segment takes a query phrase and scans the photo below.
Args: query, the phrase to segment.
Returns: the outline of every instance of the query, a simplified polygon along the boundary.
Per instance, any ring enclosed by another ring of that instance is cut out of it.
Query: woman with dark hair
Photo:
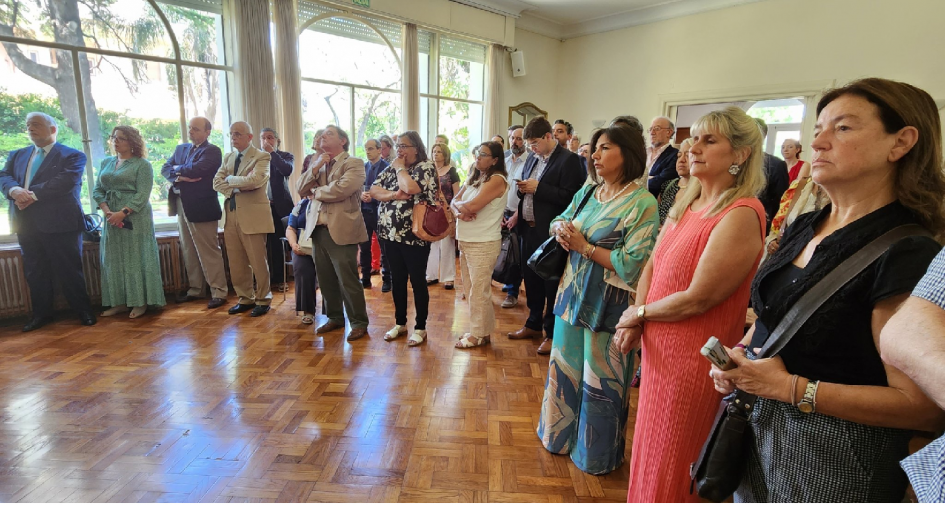
[[[165,300],[150,200],[154,180],[152,165],[146,160],[147,152],[144,141],[137,129],[129,126],[116,126],[109,137],[114,156],[103,159],[92,197],[106,217],[100,246],[102,271],[101,275],[102,305],[110,307],[101,314],[106,317],[130,311],[129,317],[133,319],[145,314],[148,305],[165,306]]]
[[[934,101],[925,91],[904,83],[869,77],[827,92],[818,104],[813,143],[812,180],[823,188],[831,202],[820,211],[799,216],[786,230],[779,248],[759,270],[752,283],[751,304],[759,318],[738,345],[729,351],[738,368],[725,372],[713,367],[710,373],[718,391],[727,394],[735,388],[758,397],[752,409],[747,469],[735,494],[736,501],[787,502],[900,502],[908,482],[898,462],[906,456],[913,430],[934,431],[941,429],[945,415],[906,374],[884,362],[878,350],[880,331],[921,278],[942,246],[929,236],[911,236],[897,241],[878,259],[847,282],[811,315],[775,357],[754,360],[754,355],[800,298],[836,267],[878,237],[902,225],[918,224],[940,238],[945,230],[943,161],[940,117]]]
[[[416,321],[413,334],[408,339],[408,346],[422,345],[427,336],[425,327],[429,306],[429,295],[425,276],[430,248],[430,243],[419,238],[412,233],[413,205],[422,202],[432,205],[437,204],[437,175],[433,162],[427,159],[425,148],[418,132],[410,130],[398,137],[397,156],[392,165],[378,176],[369,193],[374,199],[379,201],[378,216],[378,234],[391,271],[392,291],[395,307],[395,326],[385,334],[384,340],[391,341],[407,333],[407,282],[409,278],[413,291],[416,313]]]
[[[455,345],[456,348],[468,348],[481,346],[489,342],[495,326],[495,317],[491,291],[492,274],[501,246],[501,223],[504,210],[508,184],[502,145],[497,142],[485,142],[479,146],[476,155],[476,170],[454,198],[451,207],[459,219],[456,225],[456,233],[460,248],[460,261],[463,279],[464,294],[470,309],[470,332],[464,334]]]
[[[537,433],[544,447],[554,454],[570,454],[573,463],[582,471],[597,475],[611,472],[623,463],[629,398],[629,383],[634,369],[632,356],[621,353],[615,342],[616,325],[622,312],[632,303],[635,286],[655,244],[659,228],[656,199],[634,181],[644,174],[646,154],[642,133],[619,124],[596,132],[591,140],[593,169],[589,172],[592,182],[577,192],[568,208],[552,222],[551,232],[570,255],[555,301],[555,326],[548,373]]]
[[[294,168],[294,157],[290,152],[281,151],[281,139],[274,128],[265,127],[260,131],[260,148],[270,154],[270,172],[268,192],[275,232],[267,236],[267,244],[268,260],[272,290],[282,292],[289,290],[285,277],[285,258],[281,238],[285,237],[285,227],[283,221],[292,211],[294,206],[288,188],[288,178],[292,175]]]
[[[442,280],[447,290],[453,290],[456,270],[456,248],[455,237],[447,236],[440,240],[432,243],[426,274],[428,285],[433,285]],[[434,163],[437,173],[439,188],[448,204],[452,202],[454,195],[458,192],[460,179],[456,169],[451,162],[451,151],[446,144],[438,143],[431,148],[431,157]]]
[[[305,237],[306,229],[311,230],[311,226],[306,220],[308,207],[311,203],[312,196],[302,197],[299,203],[295,206],[289,216],[285,234],[292,252],[292,261],[295,283],[296,312],[302,312],[301,323],[310,325],[314,323],[316,304],[316,295],[318,284],[312,249],[311,239]]]

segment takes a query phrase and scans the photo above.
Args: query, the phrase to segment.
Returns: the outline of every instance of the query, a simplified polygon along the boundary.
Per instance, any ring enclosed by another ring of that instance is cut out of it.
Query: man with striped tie
[[[17,235],[21,250],[25,274],[32,301],[32,317],[23,328],[24,333],[35,330],[53,321],[53,281],[58,278],[64,296],[72,308],[77,312],[82,325],[90,326],[96,323],[87,290],[82,267],[82,231],[84,227],[83,213],[80,201],[80,191],[87,158],[83,153],[56,142],[57,124],[54,118],[42,112],[30,112],[26,119],[27,132],[33,145],[10,153],[4,168],[0,173],[0,188],[10,202],[11,229]]]

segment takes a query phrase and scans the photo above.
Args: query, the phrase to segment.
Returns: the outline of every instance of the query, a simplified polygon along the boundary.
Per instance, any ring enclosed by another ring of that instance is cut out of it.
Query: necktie
[[[45,156],[45,150],[40,148],[36,148],[36,153],[34,157],[28,173],[27,178],[26,184],[28,186],[35,174],[37,172],[43,161]]]
[[[237,175],[243,154],[239,153],[236,159],[234,164],[233,175]],[[236,206],[235,201],[235,194],[232,194],[229,200],[229,211],[235,211]]]

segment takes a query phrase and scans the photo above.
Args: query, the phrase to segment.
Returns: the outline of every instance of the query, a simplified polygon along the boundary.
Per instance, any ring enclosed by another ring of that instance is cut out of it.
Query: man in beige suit
[[[271,302],[270,281],[266,244],[267,234],[275,232],[266,190],[270,167],[270,154],[252,147],[253,129],[248,123],[240,121],[232,124],[230,128],[231,143],[234,149],[224,157],[223,162],[213,180],[213,189],[227,197],[224,203],[224,236],[232,283],[239,298],[237,304],[228,310],[231,315],[252,310],[251,317],[257,317],[267,313]],[[255,292],[253,288],[254,275],[256,284]]]
[[[365,299],[358,271],[357,260],[359,244],[367,240],[366,228],[362,217],[360,197],[365,179],[365,172],[363,160],[349,156],[347,152],[349,141],[348,134],[336,126],[330,125],[323,131],[320,141],[320,148],[325,152],[315,163],[312,169],[305,173],[299,183],[300,195],[312,195],[314,201],[320,204],[312,233],[313,257],[327,315],[330,320],[316,329],[317,334],[345,327],[345,310],[348,314],[351,330],[347,337],[348,341],[358,340],[367,334],[368,319]]]

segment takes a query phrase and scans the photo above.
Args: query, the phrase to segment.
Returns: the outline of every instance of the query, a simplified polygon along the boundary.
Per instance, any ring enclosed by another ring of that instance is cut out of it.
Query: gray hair
[[[29,122],[32,118],[39,117],[43,118],[47,126],[52,127],[57,127],[57,121],[51,116],[47,114],[42,112],[35,111],[27,114],[26,121]]]
[[[264,127],[260,132],[260,137],[264,133],[268,132],[272,133],[278,142],[277,144],[277,148],[282,146],[281,145],[281,139],[278,133],[274,128],[268,127]]]
[[[380,149],[381,147],[380,141],[374,138],[370,138],[365,142],[364,147],[366,148],[369,142],[374,142],[375,148]]]
[[[653,119],[653,120],[662,119],[666,121],[669,125],[669,127],[675,134],[675,127],[674,123],[669,117],[665,116],[658,116]]]
[[[381,136],[379,140],[380,142],[381,143],[386,144],[388,147],[393,148],[393,141],[390,136],[385,134]]]
[[[236,121],[231,124],[230,128],[232,129],[233,126],[240,124],[245,125],[248,134],[252,134],[254,130],[253,129],[251,125],[246,121]]]

